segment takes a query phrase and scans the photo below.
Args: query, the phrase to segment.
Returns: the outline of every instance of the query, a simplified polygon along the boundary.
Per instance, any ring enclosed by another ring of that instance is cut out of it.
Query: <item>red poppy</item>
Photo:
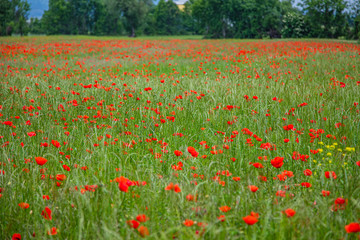
[[[165,190],[172,190],[178,193],[179,192],[181,192],[181,190],[179,186],[177,185],[179,184],[173,185],[175,184],[171,183],[166,187],[165,186]]]
[[[253,185],[250,185],[247,187],[251,190],[249,191],[256,192],[258,189],[258,187]]]
[[[53,227],[46,233],[49,235],[56,235],[57,234],[57,230],[59,230],[55,227]]]
[[[322,195],[325,197],[330,195],[330,191],[322,190]]]
[[[253,163],[252,165],[256,168],[264,168],[264,166],[260,163]]]
[[[140,223],[138,221],[134,220],[127,220],[126,222],[129,227],[136,229],[139,227]]]
[[[41,215],[47,220],[52,220],[51,212],[52,214],[52,212],[50,208],[46,207],[45,206],[45,210],[42,211]]]
[[[178,150],[175,150],[174,153],[176,156],[180,156],[184,154],[180,151]]]
[[[189,219],[187,219],[182,223],[186,226],[189,227],[193,225],[194,223],[194,221]]]
[[[36,163],[41,166],[45,164],[48,160],[42,157],[35,157]]]
[[[57,148],[61,147],[60,143],[58,141],[54,140],[51,141],[51,142],[53,146]]]
[[[12,240],[21,240],[21,234],[18,233],[14,233],[12,237]]]
[[[115,178],[115,181],[119,183],[118,188],[119,186],[119,190],[123,192],[127,192],[129,187],[133,185],[134,185],[134,183],[128,179],[122,176]]]
[[[57,174],[56,176],[56,180],[60,181],[64,181],[66,179],[66,175],[62,174]]]
[[[250,216],[243,217],[243,221],[247,224],[249,225],[253,225],[258,222],[258,219],[256,217],[249,215]]]
[[[191,195],[193,194],[189,194],[186,196],[186,200],[189,201],[195,201],[196,203],[197,199],[197,196]]]
[[[360,232],[360,224],[356,222],[353,222],[345,226],[345,229],[347,233],[353,233]]]
[[[189,146],[187,149],[190,154],[195,158],[200,154],[194,149],[196,148]]]
[[[293,124],[291,124],[283,126],[283,129],[287,131],[291,130],[295,127],[294,126]]]
[[[17,204],[23,209],[25,209],[29,208],[29,204],[27,203],[22,202],[22,203]]]
[[[325,177],[328,179],[331,178],[336,179],[337,177],[334,171],[328,172],[330,171],[326,171],[325,173]]]
[[[311,183],[306,182],[302,182],[304,183],[301,183],[301,187],[302,186],[306,188],[310,188],[312,186]]]
[[[288,217],[293,217],[296,213],[296,211],[290,208],[286,209],[284,212],[283,210],[283,214],[284,214]]]
[[[141,236],[141,237],[145,237],[149,235],[149,231],[148,228],[144,226],[140,226],[138,229],[138,231]]]
[[[276,168],[280,168],[283,164],[283,162],[284,158],[282,157],[275,157],[275,158],[271,160],[271,162],[272,166]]]
[[[312,175],[312,171],[310,169],[306,169],[305,171],[304,169],[304,175],[307,176],[311,176]]]
[[[335,199],[334,203],[331,208],[332,211],[343,210],[345,209],[347,204],[348,200],[343,198],[339,198]]]
[[[137,216],[136,219],[140,222],[145,222],[149,220],[149,219],[145,214],[141,214]]]
[[[227,212],[232,209],[230,208],[232,207],[227,206],[223,206],[218,209],[221,209],[219,210],[223,212]]]
[[[219,215],[221,216],[217,217],[219,221],[223,222],[227,219],[225,219],[225,215]]]

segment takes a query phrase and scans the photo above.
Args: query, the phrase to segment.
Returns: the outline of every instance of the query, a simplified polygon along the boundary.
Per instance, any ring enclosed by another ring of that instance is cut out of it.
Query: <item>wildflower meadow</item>
[[[321,40],[205,40],[165,38],[161,40],[150,38],[140,38],[60,37],[1,38],[0,44],[0,239],[294,239],[360,239],[360,44]]]

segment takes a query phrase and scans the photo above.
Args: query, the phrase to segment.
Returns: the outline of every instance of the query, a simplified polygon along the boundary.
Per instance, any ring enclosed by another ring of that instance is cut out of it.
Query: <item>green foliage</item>
[[[41,20],[40,20],[36,18],[32,18],[30,19],[29,28],[29,32],[32,34],[43,34],[46,32],[44,32],[41,24]]]
[[[0,0],[0,35],[11,35],[12,33],[19,34],[22,36],[27,34],[29,29],[28,30],[28,25],[26,21],[28,17],[28,14],[30,10],[30,4],[25,0]]]
[[[171,0],[165,2],[165,0],[160,0],[157,6],[156,6],[154,15],[155,21],[156,33],[160,35],[177,35],[181,34],[182,24],[181,12],[180,11],[176,4]]]
[[[306,26],[304,18],[301,14],[297,13],[291,13],[291,12],[284,15],[283,20],[282,37],[289,38],[301,38],[305,36],[307,31],[306,30]]]
[[[303,0],[301,5],[305,14],[305,20],[310,29],[309,35],[310,37],[331,38],[336,38],[340,36],[344,35],[345,30],[344,28],[346,20],[344,12],[347,3],[343,0]]]
[[[49,10],[45,12],[42,18],[42,24],[46,34],[50,35],[55,34],[71,34],[72,30],[72,24],[70,16],[71,16],[71,11],[69,6],[69,2],[64,0],[49,0]]]
[[[127,31],[131,37],[135,37],[136,36],[136,32],[145,20],[147,12],[148,12],[152,4],[152,0],[134,0],[130,1],[126,0],[117,0],[118,4],[119,7],[124,18],[125,27]]]
[[[27,23],[28,14],[30,7],[26,0],[0,0],[0,35],[10,35],[14,33],[22,35],[26,34],[30,31],[35,34],[42,33],[51,34],[96,35],[128,35],[132,37],[139,35],[170,35],[201,34],[208,38],[277,38],[284,37],[288,38],[301,37],[335,38],[344,37],[357,40],[360,29],[360,2],[356,1],[351,5],[347,5],[345,0],[301,0],[299,4],[302,10],[296,9],[294,0],[186,0],[184,9],[180,10],[173,0],[49,0],[49,9],[44,14],[40,21],[31,21]]]

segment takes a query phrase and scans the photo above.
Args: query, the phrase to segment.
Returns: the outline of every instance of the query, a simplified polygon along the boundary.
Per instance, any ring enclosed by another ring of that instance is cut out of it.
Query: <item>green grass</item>
[[[343,227],[360,219],[359,154],[360,129],[359,106],[353,104],[360,101],[359,45],[335,41],[295,40],[275,41],[199,40],[200,36],[172,37],[149,37],[137,39],[110,37],[64,36],[32,38],[2,38],[0,65],[0,138],[1,166],[4,174],[0,176],[0,239],[10,239],[14,233],[20,233],[23,239],[33,238],[38,239],[54,238],[63,239],[126,239],[141,238],[139,231],[128,226],[125,221],[134,220],[140,214],[145,214],[149,219],[139,225],[147,227],[150,239],[285,239],[356,239],[360,234],[346,232]],[[130,186],[127,192],[121,192],[115,179],[121,176],[139,182],[141,186]],[[253,211],[259,214],[258,222],[251,226],[242,220]],[[278,156],[284,158],[284,164],[279,168],[272,167],[271,160]],[[47,205],[52,210],[52,220],[45,219],[41,214]],[[281,182],[278,177],[285,169],[294,175]],[[182,192],[164,190],[171,183],[178,184]],[[293,160],[294,152],[309,156],[305,161]],[[44,157],[49,161],[43,166],[37,165],[34,157]],[[265,150],[260,147],[264,143],[276,144],[276,150]],[[325,171],[335,171],[337,179],[325,179]],[[282,212],[289,208],[296,210],[294,217],[286,217]],[[195,159],[187,150],[190,145],[200,154]],[[336,198],[344,198],[347,203],[340,206],[335,205]],[[311,139],[309,133],[320,129],[318,138]],[[46,233],[53,227],[57,228],[57,235],[50,236]],[[85,185],[97,185],[96,191],[86,191]],[[224,214],[218,209],[222,206],[230,206],[230,210]],[[283,127],[292,123],[296,130],[285,131]],[[186,218],[195,221],[193,226],[184,226]],[[256,185],[259,189],[254,193],[249,190],[248,185]],[[55,179],[57,174],[65,174],[66,179],[62,181]],[[246,128],[262,140],[243,133]],[[51,143],[52,139],[58,141],[62,147],[56,148]],[[30,208],[22,209],[18,203],[27,202]],[[187,201],[188,194],[196,196],[197,201]],[[312,170],[312,176],[304,176],[305,169]],[[265,168],[254,168],[254,162],[261,163]],[[304,182],[312,183],[310,188],[301,187]],[[330,196],[324,197],[321,190],[330,191]],[[225,215],[225,222],[218,221],[219,215]],[[174,153],[175,149],[183,152],[178,158]],[[259,176],[267,176],[267,182],[259,180]],[[276,196],[279,190],[283,190],[284,197]],[[309,150],[323,149],[315,155]],[[6,121],[11,121],[14,126],[5,125]],[[66,171],[62,165],[68,166],[72,171]],[[35,132],[36,136],[29,137],[29,132]],[[43,195],[48,195],[50,199],[44,200]],[[232,177],[241,177],[239,182]],[[260,160],[265,155],[268,160]],[[82,87],[91,84],[91,88]]]

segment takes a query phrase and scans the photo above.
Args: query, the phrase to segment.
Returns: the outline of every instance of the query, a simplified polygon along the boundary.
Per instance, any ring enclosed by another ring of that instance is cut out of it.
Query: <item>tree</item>
[[[29,28],[29,32],[32,34],[43,34],[44,32],[41,25],[41,20],[40,20],[36,18],[32,18],[30,19]]]
[[[0,35],[8,35],[7,32],[8,25],[11,20],[10,13],[11,15],[11,4],[9,0],[0,0]]]
[[[305,24],[304,16],[298,13],[294,12],[287,12],[283,18],[283,20],[282,37],[289,38],[301,38],[305,36],[307,32],[306,22]]]
[[[147,13],[149,10],[152,4],[152,0],[118,0],[118,5],[120,9],[125,22],[125,26],[130,34],[131,37],[136,37],[136,31],[141,25],[143,23]]]
[[[49,10],[45,11],[42,18],[42,26],[45,31],[45,33],[49,35],[58,34],[71,34],[74,26],[71,17],[71,10],[69,4],[69,2],[64,0],[49,0]]]
[[[305,16],[305,20],[309,27],[311,37],[332,38],[336,38],[343,35],[345,31],[344,27],[346,20],[344,10],[346,6],[346,2],[343,0],[304,0],[299,4],[302,6]]]
[[[162,35],[172,35],[179,34],[182,28],[181,20],[181,14],[179,9],[175,3],[171,0],[168,0],[166,3],[165,0],[160,0],[157,6],[156,6],[154,14],[156,30],[157,34]]]
[[[350,39],[360,39],[360,1],[354,1],[352,5],[350,6],[348,15],[347,15],[349,27],[350,27],[347,34],[347,38]]]
[[[14,32],[19,34],[22,36],[28,33],[28,25],[26,21],[28,19],[28,15],[30,10],[30,4],[25,0],[0,0],[0,27],[0,35],[10,35]]]

